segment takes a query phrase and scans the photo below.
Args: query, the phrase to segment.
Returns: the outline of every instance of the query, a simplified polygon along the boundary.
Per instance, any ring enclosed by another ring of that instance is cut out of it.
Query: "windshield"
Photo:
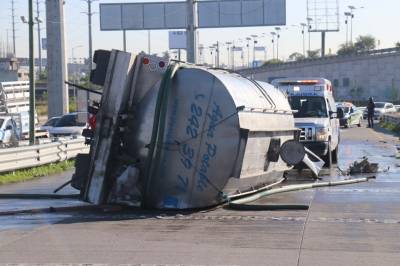
[[[293,110],[297,110],[297,112],[293,114],[295,118],[315,117],[322,118],[328,117],[327,110],[325,102],[325,99],[322,97],[304,96],[292,96],[290,97],[289,98],[289,102],[292,109]]]
[[[0,119],[0,127],[3,125],[4,119]]]
[[[64,127],[81,126],[85,126],[85,123],[81,123],[77,122],[77,114],[70,114],[62,116],[59,120],[55,125],[55,127]]]
[[[375,104],[375,108],[384,108],[385,104],[386,103],[378,102],[376,103]]]
[[[49,120],[42,126],[55,126],[56,124],[60,119],[61,118],[53,118]]]

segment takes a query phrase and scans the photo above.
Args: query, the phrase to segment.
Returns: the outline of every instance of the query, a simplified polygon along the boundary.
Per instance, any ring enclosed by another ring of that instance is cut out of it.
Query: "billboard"
[[[105,3],[99,4],[100,8],[100,28],[102,31],[123,30],[175,29],[186,29],[187,25],[187,2],[165,2],[143,3]],[[206,1],[197,1],[198,28],[205,28],[236,27],[255,26],[286,25],[286,0],[208,0]]]
[[[186,31],[169,31],[169,49],[186,49],[186,45],[187,37]]]
[[[261,26],[284,25],[286,24],[286,0],[212,0],[208,1],[198,1],[198,8],[199,28],[237,27],[252,26]]]
[[[100,29],[104,31],[121,30],[138,30],[161,29],[175,29],[186,28],[186,19],[187,7],[185,2],[167,2],[165,3],[132,3],[100,4]]]
[[[309,32],[335,32],[339,31],[339,0],[307,0],[307,17],[309,21]]]

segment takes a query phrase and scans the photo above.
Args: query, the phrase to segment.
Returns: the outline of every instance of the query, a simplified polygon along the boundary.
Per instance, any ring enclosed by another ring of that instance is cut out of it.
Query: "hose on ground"
[[[321,187],[337,186],[342,185],[354,184],[356,183],[367,182],[371,179],[375,179],[375,175],[370,177],[344,180],[338,181],[334,181],[314,183],[296,185],[292,185],[284,186],[280,188],[272,189],[264,191],[245,197],[229,201],[228,205],[229,207],[238,208],[238,205],[249,203],[270,195],[286,192],[290,192]],[[247,207],[241,207],[246,209]]]
[[[26,199],[33,200],[52,199],[79,199],[80,194],[63,194],[65,195],[59,194],[35,194],[15,193],[2,193],[4,194],[0,194],[0,199]]]

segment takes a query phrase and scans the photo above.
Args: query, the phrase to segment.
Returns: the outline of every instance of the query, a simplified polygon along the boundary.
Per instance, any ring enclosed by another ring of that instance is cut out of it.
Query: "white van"
[[[338,146],[340,138],[339,121],[337,114],[336,104],[333,95],[332,85],[330,81],[322,78],[311,78],[307,79],[301,78],[285,78],[272,80],[272,84],[287,93],[289,102],[294,113],[296,127],[301,129],[300,141],[309,149],[319,156],[323,157],[326,166],[331,167],[332,163],[337,163],[338,157]]]

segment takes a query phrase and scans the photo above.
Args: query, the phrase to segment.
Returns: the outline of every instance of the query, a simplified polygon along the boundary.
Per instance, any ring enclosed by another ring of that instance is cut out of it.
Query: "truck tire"
[[[324,157],[325,164],[324,166],[328,168],[331,168],[332,166],[332,156],[331,143],[329,140],[328,145],[328,151],[326,155]]]
[[[336,149],[332,151],[332,162],[333,164],[337,164],[338,163],[338,159],[339,153],[338,155],[339,151],[339,145],[337,145]]]

